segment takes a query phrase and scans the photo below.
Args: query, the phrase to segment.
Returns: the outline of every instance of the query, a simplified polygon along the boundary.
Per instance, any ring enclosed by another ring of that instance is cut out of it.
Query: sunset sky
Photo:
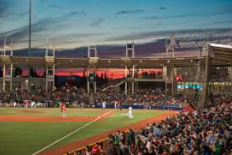
[[[121,68],[122,69],[108,68],[109,69],[98,68],[96,71],[96,76],[100,77],[103,75],[107,77],[108,78],[116,79],[117,78],[124,78],[125,76],[125,70]],[[56,69],[56,71],[55,75],[58,76],[85,76],[88,74],[84,75],[84,69],[82,68],[67,68],[65,69]],[[161,73],[162,73],[162,69],[140,69],[137,75],[139,76],[137,77],[141,77],[144,72],[147,72],[149,75],[152,71],[153,74],[155,72],[156,74]],[[43,76],[45,72],[45,70],[41,68],[36,68],[36,72],[38,76]],[[29,69],[27,68],[26,70],[24,67],[22,74],[22,76],[27,77],[29,74]],[[89,70],[89,74],[94,74],[94,70]],[[129,72],[129,70],[128,69],[128,74],[133,74]]]
[[[122,44],[129,40],[135,40],[135,42],[148,42],[160,38],[166,37],[173,32],[179,34],[186,33],[190,34],[194,33],[196,34],[202,29],[211,30],[213,29],[219,33],[232,28],[232,0],[32,0],[32,33],[33,47],[43,48],[46,44],[46,38],[58,43],[61,48],[71,48],[88,45],[93,43],[100,44]],[[29,0],[0,0],[0,43],[6,37],[13,38],[16,48],[26,48],[28,43],[28,8]]]

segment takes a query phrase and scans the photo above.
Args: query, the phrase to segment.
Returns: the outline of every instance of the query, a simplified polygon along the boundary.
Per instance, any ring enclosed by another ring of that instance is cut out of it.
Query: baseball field
[[[138,130],[147,125],[145,124],[160,121],[170,116],[177,114],[177,111],[153,110],[133,110],[134,119],[128,119],[126,115],[127,110],[119,111],[112,109],[108,109],[104,110],[100,109],[67,109],[67,119],[62,119],[60,110],[56,108],[0,108],[0,154],[5,155],[15,155],[48,154],[46,155],[62,154],[73,149],[84,146],[107,137],[108,134],[118,130],[125,130],[131,128]]]

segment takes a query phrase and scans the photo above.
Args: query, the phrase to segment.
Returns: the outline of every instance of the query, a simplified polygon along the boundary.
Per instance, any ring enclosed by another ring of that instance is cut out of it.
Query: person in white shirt
[[[134,118],[133,115],[132,108],[131,105],[128,109],[128,113],[127,114],[129,119],[133,119]]]
[[[17,104],[15,100],[13,103],[13,107],[17,107]]]
[[[117,101],[115,101],[114,104],[115,109],[117,109],[117,105],[118,105]]]
[[[106,102],[104,100],[102,103],[102,109],[105,110],[106,106]]]

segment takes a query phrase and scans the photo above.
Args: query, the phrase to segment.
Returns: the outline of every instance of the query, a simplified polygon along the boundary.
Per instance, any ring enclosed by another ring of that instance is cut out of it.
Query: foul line
[[[70,136],[76,132],[80,130],[93,123],[100,119],[106,115],[112,112],[113,111],[108,111],[108,112],[102,115],[97,117],[97,118],[90,122],[89,122],[83,126],[70,133],[63,137],[59,139],[45,147],[38,151],[32,154],[33,155],[35,155],[41,152],[55,144],[66,138]]]

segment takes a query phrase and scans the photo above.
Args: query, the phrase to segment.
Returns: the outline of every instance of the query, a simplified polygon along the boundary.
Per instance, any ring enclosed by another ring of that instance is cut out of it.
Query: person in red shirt
[[[66,108],[65,104],[61,104],[61,110],[62,116],[63,118],[67,118],[66,112]]]
[[[100,155],[102,151],[101,147],[99,143],[96,143],[92,148],[92,155]]]

